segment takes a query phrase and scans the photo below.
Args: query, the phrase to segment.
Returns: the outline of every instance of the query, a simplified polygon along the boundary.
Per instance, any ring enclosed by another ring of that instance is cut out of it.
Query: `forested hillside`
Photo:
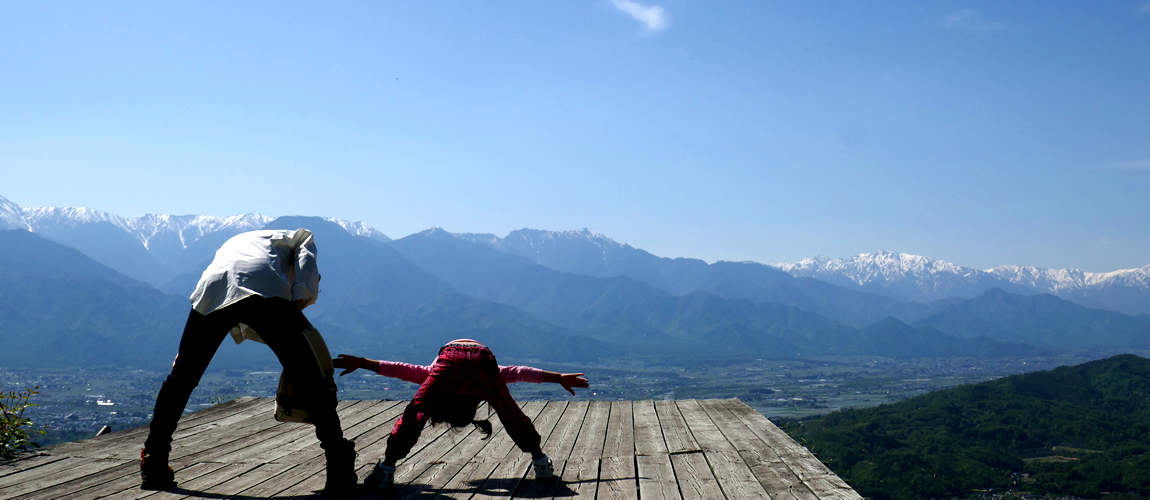
[[[1150,360],[1132,355],[1122,355],[1076,366],[1016,376],[927,394],[899,403],[861,410],[843,410],[816,420],[788,423],[787,431],[814,452],[864,496],[880,499],[904,499],[961,496],[976,490],[1012,488],[1039,493],[1097,498],[1104,492],[1135,492],[1146,497],[1150,490]]]

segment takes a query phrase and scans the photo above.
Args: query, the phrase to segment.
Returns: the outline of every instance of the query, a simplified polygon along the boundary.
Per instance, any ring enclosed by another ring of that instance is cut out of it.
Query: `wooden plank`
[[[52,446],[52,453],[97,458],[138,459],[140,450],[149,431],[149,427],[145,425],[112,433],[108,435]],[[183,440],[198,434],[211,431],[222,426],[230,426],[252,417],[254,410],[266,404],[269,398],[239,398],[238,399],[182,416],[173,435],[173,440]]]
[[[438,427],[443,431],[436,436],[427,436],[428,440],[425,446],[401,460],[397,465],[395,473],[395,498],[404,498],[423,495],[430,496],[451,478],[451,474],[440,467],[444,464],[443,457],[458,445],[474,435],[474,440],[479,440],[478,431],[472,426],[457,430],[451,429],[448,425],[442,424]],[[424,428],[424,434],[428,434],[432,427]]]
[[[553,497],[576,497],[595,498],[597,493],[601,460],[612,403],[604,401],[596,401],[589,404],[582,428],[577,436],[570,456],[561,471],[561,480],[557,486]]]
[[[134,468],[126,474],[116,475],[108,475],[105,480],[107,482],[117,482],[117,484],[122,484],[128,487],[138,487],[139,481],[138,468]],[[176,479],[182,486],[183,482],[190,478],[183,477],[183,472],[177,472]],[[213,449],[205,450],[205,452],[213,452],[219,455],[221,448],[215,448]],[[177,456],[172,459],[173,463],[182,461],[186,461],[186,458],[181,458]],[[300,427],[306,428],[305,432],[310,431],[312,427],[301,425]],[[242,432],[244,427],[234,430],[237,432]],[[350,404],[343,405],[349,407],[354,406]],[[137,463],[134,459],[131,463],[135,464]],[[213,461],[211,460],[201,460],[204,461]]]
[[[226,464],[205,474],[180,482],[175,490],[169,494],[160,495],[161,498],[172,497],[176,498],[203,497],[203,492],[233,478],[244,474],[256,468],[261,464]]]
[[[517,448],[513,448],[504,458],[492,467],[478,469],[476,474],[491,471],[483,478],[476,477],[475,482],[479,485],[472,498],[499,498],[513,495],[519,486],[530,467],[531,458],[528,454],[520,452]],[[533,423],[541,437],[549,436],[566,409],[567,401],[552,401],[547,404]],[[481,483],[477,481],[483,479]]]
[[[275,435],[311,427],[306,424],[280,422],[275,420],[270,412],[266,414],[253,414],[247,421],[221,428],[219,432],[199,435],[190,439],[173,441],[172,457],[185,457],[202,461],[212,461],[214,456],[240,448]],[[338,404],[337,411],[344,411],[362,403],[358,401],[349,401]]]
[[[444,438],[444,435],[450,432],[448,426],[429,426],[424,428],[420,437],[409,456],[399,463],[397,467],[395,480],[397,485],[402,484],[405,475],[411,474],[404,465],[411,464],[411,468],[417,468],[421,463],[426,466],[427,456],[433,456],[443,446],[450,446],[449,442],[452,438]],[[318,491],[322,489],[326,480],[325,466],[311,469],[303,469],[311,473],[300,472],[306,477],[295,484],[278,492],[277,495],[285,496],[304,495]],[[322,465],[326,464],[322,457],[315,460]],[[304,465],[312,463],[307,461]]]
[[[652,455],[636,455],[636,466],[639,478],[639,497],[645,500],[662,499],[681,499],[669,454],[663,453]]]
[[[186,495],[186,493],[180,494],[181,488],[180,483],[171,491],[160,491],[140,490],[137,482],[135,487],[108,496],[108,498],[119,499],[135,499],[150,498],[154,500],[166,500],[180,497]],[[184,481],[190,481],[203,475],[208,474],[216,470],[225,466],[225,464],[217,463],[194,463],[177,471],[179,477],[185,478]]]
[[[670,457],[682,498],[689,500],[704,499],[704,500],[724,498],[724,494],[718,484],[703,453],[699,452],[674,453]]]
[[[321,457],[301,464],[291,464],[289,468],[277,474],[270,475],[253,485],[240,491],[236,496],[240,498],[270,498],[316,474],[321,474],[325,469],[325,462]]]
[[[45,494],[44,498],[73,498],[82,499],[104,497],[114,494],[127,495],[137,495],[152,494],[144,490],[140,490],[140,475],[137,461],[126,462],[122,468],[110,469],[99,474],[97,480],[84,485],[84,490],[78,484],[66,483],[36,493]],[[194,474],[204,468],[191,468],[195,463],[184,461],[176,461],[171,464],[176,472],[177,482],[181,479],[190,479],[194,476],[184,477],[185,474]]]
[[[471,437],[460,442],[445,453],[438,459],[429,463],[424,470],[391,496],[394,499],[411,498],[417,496],[431,496],[444,489],[465,465],[474,461],[478,453],[490,446],[500,444],[503,439],[510,440],[504,433],[502,424],[498,418],[489,418],[492,425],[492,434],[485,439],[479,437],[478,432],[472,433]],[[536,404],[534,414],[543,406]],[[525,414],[531,417],[534,413],[526,413],[529,408],[525,408]],[[487,414],[483,410],[480,414]]]
[[[34,456],[20,457],[19,459],[5,463],[0,466],[0,488],[4,487],[10,481],[14,480],[18,481],[21,479],[4,479],[14,474],[24,473],[33,469],[68,459],[70,457],[64,455],[42,453]]]
[[[753,432],[765,442],[774,444],[781,460],[802,479],[804,484],[808,487],[820,498],[835,498],[861,500],[861,496],[828,468],[806,448],[799,444],[759,413],[738,400],[728,400],[727,407]]]
[[[264,463],[274,462],[303,463],[316,453],[316,448],[319,444],[313,433],[303,438],[279,447],[265,448],[252,448],[252,452],[259,451],[253,456],[248,456],[248,451],[239,456],[245,460]],[[398,417],[400,410],[400,403],[392,401],[373,401],[362,410],[353,414],[348,414],[346,418],[341,417],[341,423],[345,438],[356,442],[356,436],[370,429],[364,424],[384,414],[387,419]],[[357,441],[356,448],[361,448]],[[365,456],[361,461],[370,458]]]
[[[740,457],[751,470],[760,484],[772,499],[779,500],[812,500],[818,498],[802,481],[778,456],[770,445],[762,440],[747,428],[742,421],[727,409],[728,400],[702,400],[697,402],[702,407],[731,444],[736,448]]]
[[[268,463],[266,464],[255,464],[254,468],[242,473],[219,484],[201,490],[198,495],[190,496],[186,498],[228,498],[238,496],[240,492],[270,478],[275,477],[294,466],[293,464],[284,464]]]
[[[685,499],[706,499],[723,498],[723,493],[700,447],[679,410],[677,403],[671,400],[654,401],[655,408],[667,447],[680,495]]]
[[[404,402],[383,402],[364,414],[359,415],[364,419],[348,427],[344,427],[344,438],[354,441],[358,454],[357,463],[373,462],[382,456],[382,443],[378,453],[372,453],[371,446],[379,437],[385,438],[395,421],[401,413],[404,406]],[[266,450],[249,460],[255,461],[298,464],[307,462],[314,458],[316,454],[314,448],[308,447],[307,443],[297,442],[279,449]]]
[[[684,400],[676,402],[679,410],[692,434],[698,443],[719,484],[727,498],[768,498],[768,494],[756,478],[754,473],[738,453],[737,448],[726,438],[697,400]]]
[[[542,447],[545,452],[551,459],[556,475],[549,479],[541,480],[534,477],[533,472],[526,473],[529,480],[523,481],[515,495],[518,498],[552,498],[560,481],[561,474],[570,456],[585,419],[589,404],[585,401],[568,402],[567,407],[556,426],[548,436],[543,440]]]
[[[68,481],[38,489],[21,495],[3,495],[2,498],[21,499],[48,498],[66,498],[73,492],[101,485],[117,477],[134,472],[137,474],[136,482],[138,486],[138,464],[132,463],[120,463],[119,465],[91,474],[73,479]],[[86,498],[95,498],[90,496]]]
[[[690,432],[684,419],[680,413],[675,401],[668,400],[654,402],[659,424],[666,444],[667,451],[672,454],[693,452],[697,452],[701,450],[694,437]]]
[[[605,435],[597,494],[597,498],[612,500],[632,500],[638,498],[638,478],[636,472],[633,406],[632,401],[618,401],[611,403],[607,429]]]
[[[493,435],[472,453],[470,448],[461,449],[451,457],[445,457],[444,462],[457,470],[436,494],[440,496],[448,495],[454,498],[458,496],[464,498],[471,496],[482,484],[496,467],[500,463],[511,453],[520,453],[509,435],[504,431],[498,418],[493,418]],[[520,405],[525,415],[532,419],[538,430],[542,410],[548,405],[544,402],[530,402]]]
[[[208,448],[187,457],[199,461],[218,461],[230,463],[249,462],[263,463],[269,461],[261,459],[260,454],[273,450],[280,450],[292,446],[312,448],[314,453],[323,453],[318,448],[319,441],[314,437],[315,429],[313,425],[298,423],[284,423],[280,425],[268,427],[223,445]],[[358,401],[350,404],[340,414],[341,425],[345,425],[345,421],[358,422],[361,415],[378,403],[374,401]]]
[[[649,400],[633,401],[634,434],[635,455],[648,456],[661,453],[665,454],[669,452],[663,438],[663,434],[653,402]]]
[[[644,499],[668,499],[681,498],[673,468],[654,404],[651,400],[633,402],[633,409],[636,461],[639,486],[639,496]]]
[[[667,446],[680,495],[685,499],[706,499],[723,498],[723,493],[694,436],[691,432],[675,401],[666,400],[653,402]]]
[[[57,462],[45,467],[33,469],[26,474],[13,475],[14,480],[10,482],[0,490],[0,498],[14,497],[80,478],[122,465],[125,461],[115,460],[104,460],[74,459]]]

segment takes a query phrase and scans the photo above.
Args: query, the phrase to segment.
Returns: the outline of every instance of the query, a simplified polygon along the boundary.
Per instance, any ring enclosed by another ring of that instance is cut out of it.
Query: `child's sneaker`
[[[395,466],[386,465],[379,461],[371,473],[364,481],[364,485],[370,488],[377,489],[385,489],[393,486],[394,478]]]
[[[547,455],[543,455],[541,458],[532,460],[532,464],[536,479],[551,479],[554,475],[554,468],[551,460]]]

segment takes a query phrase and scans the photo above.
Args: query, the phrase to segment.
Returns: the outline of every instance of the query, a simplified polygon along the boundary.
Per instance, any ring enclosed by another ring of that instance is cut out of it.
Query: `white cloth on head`
[[[314,304],[319,292],[319,276],[316,260],[317,253],[313,235],[308,229],[292,230],[261,230],[242,233],[227,240],[216,253],[212,262],[204,272],[190,298],[193,309],[205,315],[251,296],[278,297],[292,301],[303,300],[305,305]],[[237,343],[245,338],[260,341],[250,328],[238,329],[231,331]]]

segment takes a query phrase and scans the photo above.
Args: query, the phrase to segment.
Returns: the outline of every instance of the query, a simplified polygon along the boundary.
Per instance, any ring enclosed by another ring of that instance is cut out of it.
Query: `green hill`
[[[1146,497],[1150,490],[1150,360],[1129,354],[1075,366],[1017,376],[926,394],[899,403],[861,410],[843,410],[816,420],[788,424],[788,432],[813,451],[864,496],[880,499],[903,499],[960,496],[986,489],[1014,489],[1038,493],[1098,498],[1105,492],[1135,492]]]

